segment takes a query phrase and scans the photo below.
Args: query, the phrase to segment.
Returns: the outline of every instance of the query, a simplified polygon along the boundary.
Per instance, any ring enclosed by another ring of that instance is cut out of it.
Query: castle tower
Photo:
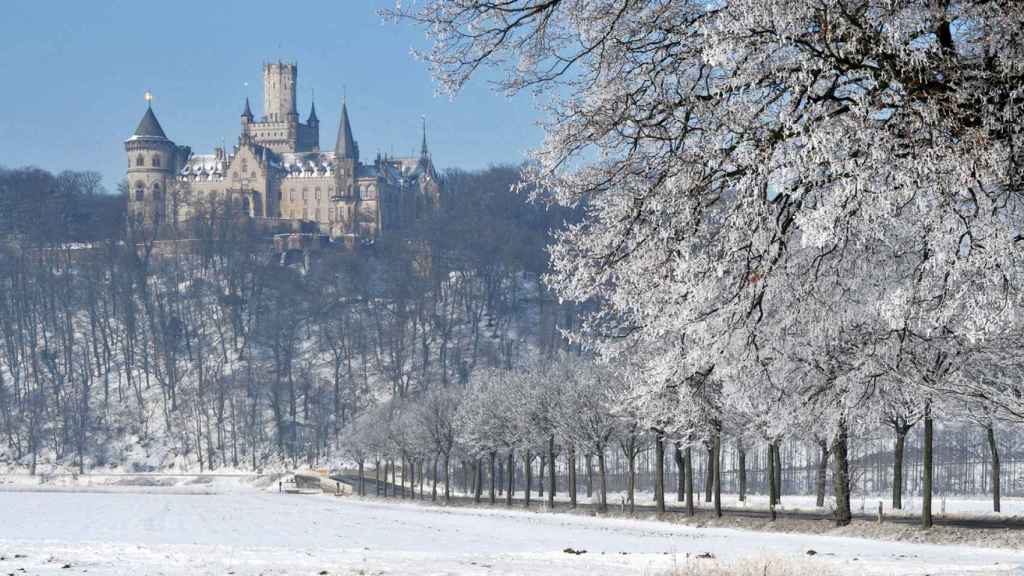
[[[268,63],[264,65],[264,115],[267,120],[278,122],[288,121],[294,117],[297,121],[296,97],[297,65],[288,63],[279,63]]]
[[[358,146],[354,139],[347,110],[347,105],[343,102],[342,111],[335,148],[336,171],[338,191],[341,196],[346,191],[353,191],[356,175],[356,171],[359,161],[359,155]]]
[[[177,162],[177,148],[173,142],[167,138],[154,113],[152,108],[150,104],[132,136],[124,142],[128,160],[127,178],[129,189],[128,207],[131,219],[147,227],[156,226],[165,220],[169,187],[173,186]],[[150,100],[148,92],[146,100]]]
[[[354,139],[347,110],[347,105],[343,101],[342,112],[335,147],[335,175],[337,192],[334,200],[340,215],[337,221],[338,231],[342,234],[348,234],[357,233],[357,224],[359,199],[356,189],[356,181],[359,158],[358,147]]]

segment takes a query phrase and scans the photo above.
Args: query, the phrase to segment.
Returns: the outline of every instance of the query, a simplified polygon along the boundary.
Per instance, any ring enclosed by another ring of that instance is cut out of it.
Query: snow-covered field
[[[159,574],[178,576],[198,574],[448,574],[452,575],[501,574],[548,575],[665,574],[707,553],[725,561],[767,557],[810,564],[810,574],[818,567],[849,574],[1024,574],[1024,552],[788,534],[778,534],[683,526],[657,522],[498,510],[446,509],[394,502],[369,502],[329,496],[279,495],[248,482],[219,479],[212,493],[162,493],[158,487],[136,492],[96,492],[85,486],[78,492],[3,491],[0,496],[0,572],[38,575],[80,573],[95,575]],[[586,554],[568,554],[567,547]]]

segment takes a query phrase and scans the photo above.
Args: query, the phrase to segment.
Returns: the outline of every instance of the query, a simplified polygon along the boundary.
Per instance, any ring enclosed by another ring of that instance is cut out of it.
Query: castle
[[[230,152],[218,146],[212,154],[192,154],[190,147],[178,145],[166,136],[150,104],[133,135],[124,142],[128,160],[127,181],[129,189],[128,208],[130,218],[154,230],[165,224],[185,222],[204,206],[224,205],[265,224],[290,226],[292,230],[313,228],[334,240],[367,242],[388,231],[405,226],[440,201],[441,185],[428,150],[425,126],[419,156],[395,158],[378,155],[372,163],[361,163],[359,147],[353,135],[346,104],[342,104],[341,118],[333,150],[320,149],[320,125],[313,102],[307,120],[301,123],[296,107],[297,64],[281,62],[264,64],[264,93],[263,116],[256,120],[247,97],[241,117],[238,143]]]

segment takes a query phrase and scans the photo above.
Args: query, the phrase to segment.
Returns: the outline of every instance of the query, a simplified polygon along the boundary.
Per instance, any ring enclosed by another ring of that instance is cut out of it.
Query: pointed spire
[[[347,104],[343,102],[341,121],[340,121],[335,151],[337,158],[346,158],[357,159],[357,151],[350,124],[347,109]]]
[[[427,157],[429,154],[427,141],[426,118],[425,115],[422,118],[422,136],[421,153],[421,157]]]
[[[246,97],[244,110],[242,114],[242,118],[246,118],[250,121],[254,120],[253,119],[253,115],[251,110],[250,103],[248,97]]]
[[[147,110],[134,132],[133,137],[145,137],[166,139],[166,136],[153,111],[151,105],[147,105]]]
[[[319,122],[316,112],[315,107],[315,102],[311,101],[311,108],[309,116],[306,123],[308,125],[312,125]]]

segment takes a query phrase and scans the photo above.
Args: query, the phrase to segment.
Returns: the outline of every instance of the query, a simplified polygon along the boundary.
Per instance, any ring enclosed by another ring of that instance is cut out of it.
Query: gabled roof
[[[166,136],[159,123],[151,107],[147,107],[147,110],[134,132],[133,137],[146,137],[166,139]]]

